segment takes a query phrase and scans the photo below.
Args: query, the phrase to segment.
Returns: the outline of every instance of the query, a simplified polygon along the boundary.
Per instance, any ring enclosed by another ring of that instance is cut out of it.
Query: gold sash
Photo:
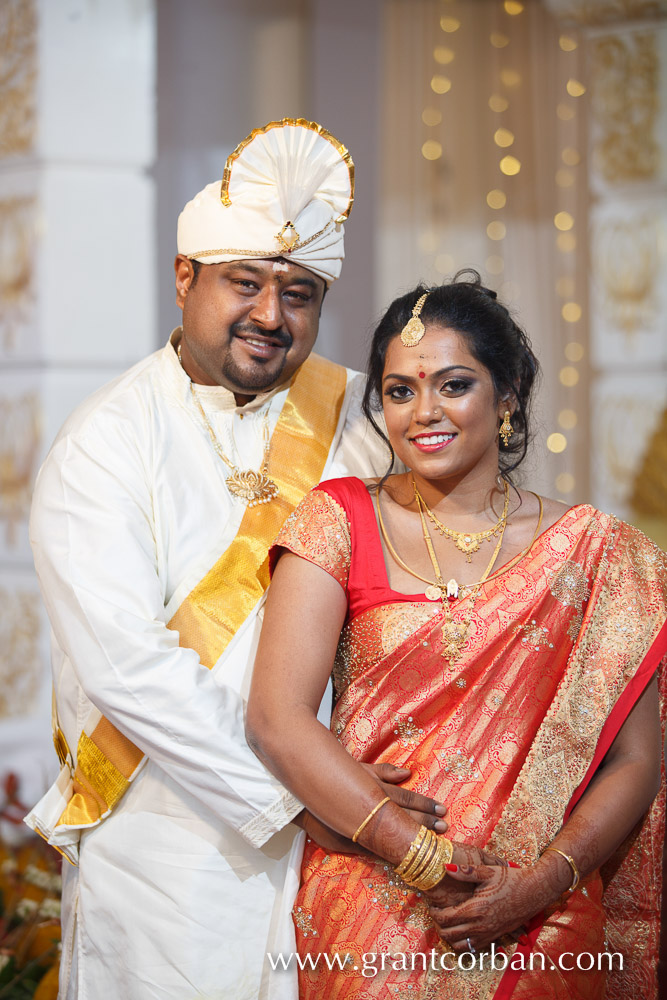
[[[295,376],[271,440],[270,461],[271,476],[280,492],[269,504],[246,508],[236,537],[214,566],[183,602],[167,625],[179,633],[179,645],[196,650],[204,666],[211,669],[266,590],[269,581],[268,550],[284,521],[311,487],[320,481],[338,424],[347,382],[346,369],[316,355],[311,355]],[[89,734],[83,731],[78,741],[76,766],[73,778],[73,793],[57,824],[78,827],[94,825],[106,817],[125,793],[144,758],[143,753],[102,716]]]

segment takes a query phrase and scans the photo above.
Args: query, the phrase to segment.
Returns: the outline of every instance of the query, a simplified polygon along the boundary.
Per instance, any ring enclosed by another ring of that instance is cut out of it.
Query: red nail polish
[[[458,870],[458,865],[449,863],[445,865],[446,870],[450,872],[457,872]]]
[[[521,934],[518,939],[518,943],[521,945],[526,945],[530,944],[528,936],[524,934]]]

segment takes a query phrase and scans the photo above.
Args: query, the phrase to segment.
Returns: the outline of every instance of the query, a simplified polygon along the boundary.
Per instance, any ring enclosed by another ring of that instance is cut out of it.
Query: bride
[[[514,486],[513,473],[527,451],[530,396],[538,365],[522,330],[473,271],[430,290],[421,285],[392,304],[373,335],[365,407],[372,421],[381,404],[390,450],[408,470],[370,483],[351,478],[326,482],[312,490],[284,525],[273,549],[274,568],[248,709],[248,739],[258,755],[315,817],[341,834],[341,850],[333,852],[307,839],[294,918],[299,954],[340,956],[332,970],[321,960],[299,973],[303,1000],[355,998],[552,998],[655,997],[664,801],[659,796],[661,746],[657,668],[667,646],[665,557],[639,531],[585,504],[568,507]],[[447,837],[425,829],[385,797],[361,764],[384,762],[411,768],[413,788],[449,805]],[[333,669],[335,704],[329,730],[317,721],[316,710]],[[607,950],[623,953],[623,971],[598,967]],[[484,960],[493,945],[496,969]]]

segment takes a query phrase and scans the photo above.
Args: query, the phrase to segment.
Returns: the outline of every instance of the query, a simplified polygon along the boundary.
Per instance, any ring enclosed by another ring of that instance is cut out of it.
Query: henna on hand
[[[481,950],[500,937],[527,923],[534,916],[557,899],[568,886],[559,865],[540,861],[539,867],[515,868],[482,865],[476,868],[463,868],[450,876],[452,880],[459,879],[477,885],[472,897],[459,905],[443,907],[431,906],[430,912],[440,936],[456,950],[466,949],[469,941],[476,950]]]
[[[451,907],[459,904],[472,896],[478,883],[475,881],[463,882],[452,877],[448,874],[432,889],[425,894],[430,903],[439,908]],[[454,846],[452,862],[456,867],[473,868],[480,865],[508,867],[508,862],[501,858],[473,845],[456,842]]]

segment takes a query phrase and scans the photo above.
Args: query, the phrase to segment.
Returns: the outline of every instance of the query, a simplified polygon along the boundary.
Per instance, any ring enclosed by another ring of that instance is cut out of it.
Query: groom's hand
[[[445,833],[448,829],[448,824],[443,818],[447,812],[447,808],[435,800],[401,786],[411,777],[411,771],[407,768],[400,768],[388,763],[370,764],[361,764],[379,784],[385,795],[389,796],[392,801],[407,811],[417,822],[438,833]]]
[[[374,764],[361,764],[378,783],[385,795],[408,812],[418,822],[439,833],[445,833],[449,826],[443,818],[446,814],[446,807],[432,799],[406,788],[402,787],[402,783],[408,780],[411,774],[409,769],[396,767],[388,763]],[[293,821],[306,831],[307,835],[326,851],[358,854],[372,857],[365,849],[325,825],[305,809]]]

